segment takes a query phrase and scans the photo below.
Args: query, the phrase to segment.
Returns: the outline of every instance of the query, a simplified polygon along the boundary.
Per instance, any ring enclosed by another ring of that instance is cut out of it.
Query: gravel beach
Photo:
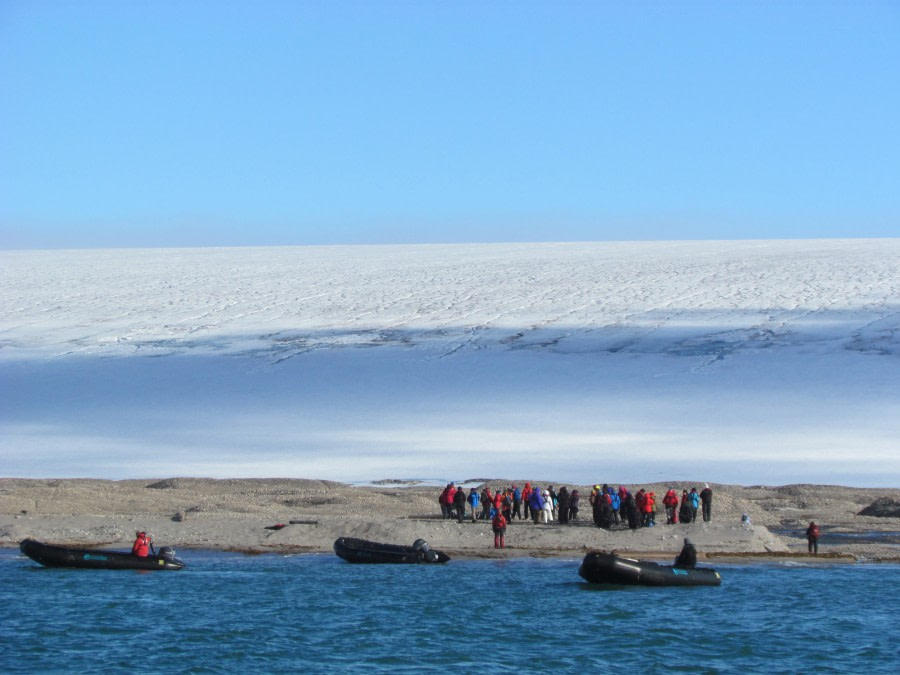
[[[800,535],[811,520],[822,526],[819,560],[900,561],[900,518],[857,515],[878,498],[900,502],[900,489],[857,488],[826,485],[748,486],[711,484],[714,494],[711,523],[665,525],[664,513],[658,514],[656,526],[632,531],[622,527],[606,530],[592,526],[587,498],[591,485],[576,486],[583,497],[580,521],[566,525],[514,520],[507,530],[507,549],[495,551],[489,523],[442,519],[437,499],[443,487],[389,480],[363,486],[307,479],[229,479],[179,478],[116,481],[87,479],[0,479],[0,546],[15,547],[26,537],[57,544],[128,549],[138,528],[149,532],[157,546],[263,553],[332,552],[333,542],[339,535],[408,545],[420,537],[454,557],[579,557],[589,550],[613,550],[633,556],[667,558],[679,552],[684,536],[691,536],[703,559],[807,558],[806,543]],[[677,490],[703,487],[703,483],[671,482],[627,486],[655,491],[659,500],[670,486]],[[473,479],[462,484],[468,487],[489,484],[493,489],[525,483],[525,479]],[[561,487],[561,483],[529,479],[533,485]],[[752,518],[750,528],[740,524],[744,512]]]

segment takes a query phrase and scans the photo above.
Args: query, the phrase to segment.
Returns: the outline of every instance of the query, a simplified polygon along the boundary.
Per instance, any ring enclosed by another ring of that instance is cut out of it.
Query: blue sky
[[[893,2],[277,2],[44,2],[0,0],[0,248],[24,248],[689,239],[900,236],[900,4]]]

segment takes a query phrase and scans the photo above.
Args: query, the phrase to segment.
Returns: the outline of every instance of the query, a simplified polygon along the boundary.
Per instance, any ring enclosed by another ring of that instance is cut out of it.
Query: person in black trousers
[[[702,518],[704,522],[711,522],[711,503],[713,494],[708,482],[700,493],[700,497],[702,509]]]
[[[814,522],[810,522],[806,532],[808,543],[808,552],[817,555],[818,553],[818,542],[820,535],[820,527]]]
[[[461,525],[463,521],[467,500],[467,494],[461,486],[455,494],[454,497],[453,505],[456,509],[458,521]]]

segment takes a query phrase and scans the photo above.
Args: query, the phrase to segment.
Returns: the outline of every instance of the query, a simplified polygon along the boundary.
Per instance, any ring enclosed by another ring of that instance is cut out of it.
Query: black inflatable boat
[[[396,545],[373,542],[360,539],[341,537],[334,542],[334,552],[341,558],[352,563],[389,564],[436,564],[445,563],[450,560],[449,556],[442,552],[431,549],[425,540],[419,539],[411,546]]]
[[[617,585],[678,586],[719,586],[722,582],[718,572],[711,568],[682,568],[645,561],[632,560],[607,553],[592,552],[587,554],[582,562],[578,572],[581,577],[591,583]]]
[[[26,539],[20,543],[20,549],[26,556],[47,567],[68,567],[98,569],[176,570],[184,568],[184,563],[175,557],[175,551],[169,547],[162,547],[157,555],[142,557],[123,552],[94,549],[82,549],[50,545],[31,539]]]

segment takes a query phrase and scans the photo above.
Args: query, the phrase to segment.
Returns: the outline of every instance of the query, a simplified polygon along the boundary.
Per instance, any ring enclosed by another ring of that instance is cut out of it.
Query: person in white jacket
[[[553,521],[553,507],[549,491],[545,489],[542,493],[544,501],[542,516],[542,523],[548,523]]]

